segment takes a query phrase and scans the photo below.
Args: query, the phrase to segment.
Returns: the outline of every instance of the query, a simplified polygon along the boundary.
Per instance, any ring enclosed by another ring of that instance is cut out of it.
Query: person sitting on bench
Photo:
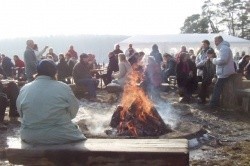
[[[92,62],[89,61],[89,57],[87,54],[83,53],[80,56],[80,62],[79,62],[74,66],[73,71],[73,78],[76,85],[80,87],[86,87],[86,88],[88,92],[90,102],[91,101],[97,101],[96,94],[96,90],[99,83],[99,80],[91,76],[91,66]]]
[[[126,83],[128,74],[129,73],[131,69],[131,65],[130,64],[127,60],[125,54],[121,53],[119,55],[118,53],[119,63],[119,71],[115,73],[112,74],[112,77],[115,79],[111,82],[119,85],[122,87],[124,87]]]
[[[179,59],[180,57],[180,62],[178,63],[176,69],[177,81],[178,89],[179,87],[180,102],[190,102],[192,98],[192,95],[197,88],[198,84],[197,79],[197,69],[194,62],[189,58],[189,54],[184,52],[180,54]]]
[[[175,60],[170,54],[166,53],[163,56],[163,61],[161,65],[162,71],[162,81],[168,83],[169,83],[169,77],[172,76],[176,76],[176,62]]]
[[[20,115],[21,119],[21,128],[20,132],[21,140],[27,143],[34,144],[40,144],[44,145],[53,144],[62,144],[81,141],[86,139],[82,132],[78,129],[78,126],[74,124],[71,120],[75,117],[78,111],[79,107],[78,101],[74,95],[72,91],[68,85],[60,81],[56,81],[55,76],[57,72],[56,65],[52,60],[44,59],[39,62],[37,68],[37,75],[35,80],[23,86],[20,91],[19,95],[17,99],[17,109]]]

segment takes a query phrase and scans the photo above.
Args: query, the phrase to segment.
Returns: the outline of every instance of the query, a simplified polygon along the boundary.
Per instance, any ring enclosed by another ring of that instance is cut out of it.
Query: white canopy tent
[[[171,34],[167,35],[139,35],[130,37],[116,44],[119,44],[121,49],[123,50],[127,49],[129,44],[132,44],[134,48],[138,51],[143,51],[147,54],[150,53],[153,44],[157,44],[161,53],[163,53],[167,52],[173,54],[180,50],[180,47],[183,45],[187,47],[187,49],[194,49],[195,52],[199,49],[203,40],[209,40],[210,42],[211,47],[215,48],[214,41],[214,37],[220,35],[222,36],[225,41],[229,42],[234,55],[237,52],[242,53],[240,52],[245,51],[247,55],[248,54],[250,53],[250,41],[245,39],[240,38],[224,34]]]

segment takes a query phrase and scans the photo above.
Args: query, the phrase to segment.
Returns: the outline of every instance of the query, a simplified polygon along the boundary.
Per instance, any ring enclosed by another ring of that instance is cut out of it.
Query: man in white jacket
[[[216,58],[209,57],[212,62],[212,63],[216,65],[216,72],[217,78],[218,78],[214,88],[211,100],[209,106],[212,108],[218,107],[219,105],[221,92],[225,83],[228,79],[230,75],[235,73],[234,63],[231,49],[230,48],[230,44],[227,42],[223,40],[222,36],[216,36],[214,40],[219,53]]]

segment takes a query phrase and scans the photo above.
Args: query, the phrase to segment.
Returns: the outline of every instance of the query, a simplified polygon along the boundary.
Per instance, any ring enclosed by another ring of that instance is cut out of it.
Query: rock
[[[203,145],[201,148],[201,150],[205,151],[206,150],[212,150],[213,148],[209,146]]]

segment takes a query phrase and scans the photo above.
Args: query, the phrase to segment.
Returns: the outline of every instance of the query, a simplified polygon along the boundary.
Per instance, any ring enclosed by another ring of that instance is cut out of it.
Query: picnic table
[[[101,76],[97,79],[100,79],[100,86],[102,90],[103,86],[103,83],[102,76],[107,69],[105,68],[101,68],[99,69],[92,69],[91,72],[93,73],[97,73]]]

